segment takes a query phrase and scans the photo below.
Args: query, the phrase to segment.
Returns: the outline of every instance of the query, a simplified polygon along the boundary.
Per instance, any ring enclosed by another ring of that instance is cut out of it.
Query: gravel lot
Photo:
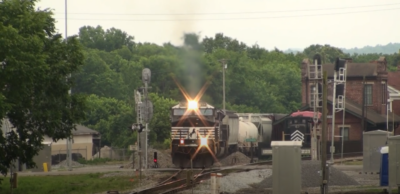
[[[253,184],[258,183],[265,179],[267,177],[271,176],[273,170],[269,169],[266,169],[262,170],[252,170],[247,172],[233,173],[229,174],[220,178],[220,192],[226,193],[226,194],[230,193],[234,193],[241,189],[246,188],[250,188],[252,183]],[[210,187],[211,185],[210,180],[206,180],[198,185],[193,189],[193,194],[209,194],[210,192]],[[187,191],[178,192],[181,194],[190,194],[192,193],[191,189]]]
[[[320,187],[321,177],[318,172],[319,170],[320,172],[320,162],[318,161],[302,161],[302,170],[301,168],[302,173],[301,177],[302,181],[302,188],[316,187]],[[330,184],[333,185],[340,186],[355,185],[359,185],[359,183],[352,178],[347,175],[334,167],[331,168],[330,177]],[[257,186],[260,188],[272,188],[272,176],[263,181]]]

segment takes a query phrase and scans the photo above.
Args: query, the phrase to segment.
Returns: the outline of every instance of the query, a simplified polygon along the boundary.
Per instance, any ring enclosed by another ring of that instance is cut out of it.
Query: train
[[[251,116],[238,114],[232,111],[225,111],[217,109],[213,106],[205,102],[187,101],[182,101],[171,108],[170,118],[171,120],[171,150],[172,162],[176,167],[187,168],[205,168],[214,165],[214,162],[221,158],[237,151],[239,151],[249,156],[253,154],[257,158],[258,148],[258,143],[270,140],[272,128],[271,121],[266,125],[260,121],[256,122],[252,121]]]
[[[172,162],[176,167],[185,168],[204,168],[214,166],[214,162],[228,155],[238,151],[250,156],[257,158],[272,155],[271,141],[303,141],[302,151],[303,155],[310,155],[311,131],[314,124],[314,113],[309,111],[302,111],[294,112],[288,115],[284,114],[286,118],[284,124],[280,127],[273,128],[273,121],[277,121],[277,117],[283,117],[282,114],[262,113],[238,113],[233,111],[216,109],[215,107],[205,102],[183,101],[175,105],[171,109],[171,152]],[[320,122],[321,113],[317,114],[318,119],[317,122]]]

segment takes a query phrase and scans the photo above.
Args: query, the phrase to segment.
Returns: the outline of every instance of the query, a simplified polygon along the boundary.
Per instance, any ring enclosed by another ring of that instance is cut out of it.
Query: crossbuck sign
[[[298,130],[294,131],[291,135],[291,140],[294,141],[302,141],[303,143],[304,139],[304,134],[302,133]]]

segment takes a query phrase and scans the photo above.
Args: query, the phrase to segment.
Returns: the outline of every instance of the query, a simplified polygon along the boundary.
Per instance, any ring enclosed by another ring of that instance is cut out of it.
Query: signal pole
[[[323,73],[323,84],[322,89],[323,87],[322,111],[322,129],[321,133],[322,139],[321,152],[321,167],[322,175],[321,190],[321,194],[326,194],[328,190],[327,181],[327,171],[326,163],[327,157],[326,151],[327,141],[327,74],[325,70]]]
[[[137,150],[139,157],[139,174],[140,172],[139,179],[139,187],[141,183],[142,171],[142,153],[140,142],[140,131],[139,127],[142,122],[142,108],[141,96],[140,92],[135,90],[134,92],[135,96],[135,100],[137,117],[137,124],[135,127],[133,124],[132,128],[133,130],[137,129]],[[134,166],[134,163],[133,164]]]
[[[333,87],[332,106],[332,118],[331,139],[331,148],[330,146],[331,158],[330,163],[333,164],[334,160],[334,155],[335,149],[334,145],[335,135],[334,136],[335,128],[335,116],[336,112],[338,112],[343,111],[343,115],[345,111],[344,107],[345,103],[344,101],[345,99],[345,90],[344,90],[346,79],[346,60],[338,58],[337,58],[334,65]],[[342,133],[341,137],[343,140],[343,133]],[[342,132],[343,130],[344,126],[342,126]]]
[[[150,69],[146,68],[145,67],[142,71],[142,81],[145,86],[143,89],[144,91],[144,98],[145,103],[143,104],[142,105],[141,111],[145,114],[143,116],[143,119],[145,123],[145,135],[144,140],[145,146],[144,144],[145,152],[145,169],[148,169],[148,133],[149,129],[148,128],[148,124],[150,121],[153,115],[153,107],[152,103],[148,97],[148,91],[149,87],[148,86],[151,80],[151,73]]]
[[[321,107],[322,97],[322,86],[320,89],[319,87],[323,78],[322,67],[322,62],[321,57],[319,54],[315,54],[313,58],[313,63],[309,65],[308,66],[308,78],[314,82],[314,87],[312,90],[311,96],[310,96],[313,101],[313,105],[312,103],[314,113],[313,118],[314,125],[311,134],[311,159],[314,160],[318,160],[318,150],[317,133],[318,121],[322,118],[319,118],[319,113],[317,109]]]

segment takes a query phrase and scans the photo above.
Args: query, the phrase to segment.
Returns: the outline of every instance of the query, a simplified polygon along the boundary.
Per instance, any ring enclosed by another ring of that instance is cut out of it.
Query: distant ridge
[[[361,48],[353,48],[349,49],[341,48],[342,51],[346,53],[355,54],[353,53],[363,54],[376,53],[389,54],[398,53],[400,49],[400,43],[390,43],[386,45],[377,45],[373,47],[371,46],[365,46]]]
[[[390,44],[383,45],[369,46],[365,46],[361,48],[356,48],[358,47],[348,49],[344,48],[340,48],[344,53],[355,54],[353,53],[364,54],[376,53],[381,54],[388,54],[399,53],[400,51],[400,43],[388,43]],[[287,53],[292,53],[303,52],[304,49],[294,48],[290,48],[282,52]],[[333,46],[335,45],[330,45]]]

